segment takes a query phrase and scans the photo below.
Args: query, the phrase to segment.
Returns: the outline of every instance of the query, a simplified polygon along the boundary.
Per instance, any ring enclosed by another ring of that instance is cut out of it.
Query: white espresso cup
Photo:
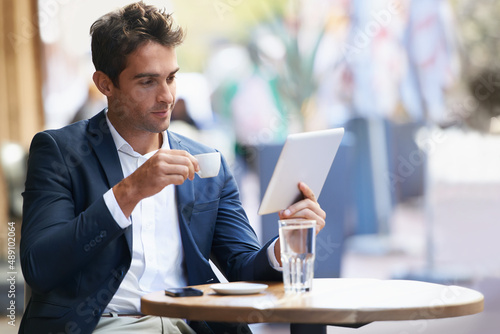
[[[194,156],[197,159],[200,169],[197,173],[200,178],[205,178],[214,177],[218,175],[221,161],[220,152],[214,152],[208,153],[198,154]]]

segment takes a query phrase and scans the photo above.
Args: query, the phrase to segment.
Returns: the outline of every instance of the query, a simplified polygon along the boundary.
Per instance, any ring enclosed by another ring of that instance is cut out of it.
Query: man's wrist
[[[135,190],[128,181],[128,179],[124,179],[113,187],[112,190],[117,202],[123,213],[126,217],[130,217],[133,210],[140,200],[138,195],[138,191]]]
[[[270,264],[272,268],[276,270],[281,271],[283,270],[281,263],[277,260],[282,256],[276,256],[276,249],[280,250],[279,243],[279,238],[277,238],[270,244],[267,250],[268,259]],[[277,242],[278,244],[276,248],[276,246]]]
[[[124,215],[122,210],[119,205],[114,195],[113,189],[109,189],[103,196],[104,201],[113,218],[114,218],[116,222],[120,227],[124,229],[130,225],[131,225],[131,220]]]

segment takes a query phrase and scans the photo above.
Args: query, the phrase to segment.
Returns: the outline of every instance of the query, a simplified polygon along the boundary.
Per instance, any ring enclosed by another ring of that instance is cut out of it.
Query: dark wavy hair
[[[141,1],[126,6],[103,16],[93,23],[90,29],[91,40],[92,60],[97,71],[101,71],[107,75],[115,86],[119,88],[118,79],[121,72],[125,69],[127,56],[134,51],[143,43],[147,41],[152,41],[168,47],[176,47],[182,43],[184,36],[182,28],[176,25],[171,14],[167,14],[165,10],[161,10],[154,6],[148,5]]]

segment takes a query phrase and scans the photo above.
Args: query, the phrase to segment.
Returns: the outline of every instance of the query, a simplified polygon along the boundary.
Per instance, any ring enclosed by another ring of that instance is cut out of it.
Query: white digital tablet
[[[334,129],[324,130],[292,134],[288,136],[281,152],[273,173],[261,203],[258,213],[262,215],[271,213],[286,209],[287,207],[301,199],[302,195],[298,188],[298,183],[302,181],[307,184],[318,199],[344,134],[344,128],[336,128]]]

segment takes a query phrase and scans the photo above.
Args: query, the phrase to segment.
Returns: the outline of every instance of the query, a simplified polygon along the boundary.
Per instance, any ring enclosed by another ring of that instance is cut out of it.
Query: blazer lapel
[[[184,222],[188,225],[190,224],[191,216],[195,200],[194,195],[194,182],[184,182],[182,185],[176,186],[177,199],[178,207],[179,218],[183,218]],[[167,131],[169,140],[170,148],[178,150],[185,150],[189,152],[189,148],[182,145],[180,138],[171,133],[172,132]]]
[[[195,201],[194,192],[194,182],[186,181],[182,185],[176,186],[176,192],[180,230],[182,243],[184,251],[186,265],[189,285],[212,283],[219,282],[207,259],[205,259],[195,242],[189,226]],[[190,151],[188,147],[182,144],[181,139],[169,131],[167,131],[169,140],[170,148],[174,149]]]
[[[110,187],[112,187],[123,179],[123,175],[116,147],[107,124],[105,114],[105,109],[91,119],[90,119],[88,128],[89,134],[88,139],[94,150],[100,163],[103,168]]]
[[[110,132],[105,116],[106,108],[89,120],[88,131],[88,139],[103,169],[110,188],[117,184],[124,178],[117,150]],[[126,229],[124,234],[128,244],[130,251],[132,255],[132,229],[130,225]]]

